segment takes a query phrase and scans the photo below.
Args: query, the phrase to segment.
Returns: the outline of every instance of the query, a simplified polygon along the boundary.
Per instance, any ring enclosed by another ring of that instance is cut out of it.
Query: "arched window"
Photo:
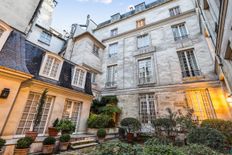
[[[40,73],[41,76],[43,76],[56,80],[60,79],[59,78],[59,77],[61,70],[63,62],[63,60],[57,56],[52,55],[50,54],[46,54],[44,57],[43,62],[41,66]]]

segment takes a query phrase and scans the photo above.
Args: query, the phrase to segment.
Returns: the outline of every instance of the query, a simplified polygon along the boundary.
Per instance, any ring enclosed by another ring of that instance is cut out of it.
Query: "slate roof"
[[[60,76],[59,81],[53,80],[39,75],[39,72],[42,61],[43,55],[46,53],[44,49],[28,41],[26,41],[25,36],[21,33],[17,31],[12,31],[12,32],[8,38],[8,39],[0,52],[0,66],[4,66],[9,68],[27,73],[34,75],[34,78],[42,81],[56,85],[74,90],[92,95],[91,80],[91,73],[87,73],[86,77],[86,81],[85,88],[83,89],[76,87],[72,86],[71,84],[72,74],[72,70],[75,66],[76,65],[67,60],[64,60]]]

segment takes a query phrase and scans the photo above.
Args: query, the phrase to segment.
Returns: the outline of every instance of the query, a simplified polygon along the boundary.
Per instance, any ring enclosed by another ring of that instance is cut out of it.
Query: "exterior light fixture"
[[[2,98],[6,99],[9,95],[10,93],[10,89],[8,88],[4,88],[1,93],[0,96],[0,98]]]
[[[227,97],[226,101],[232,105],[232,94],[231,94]]]

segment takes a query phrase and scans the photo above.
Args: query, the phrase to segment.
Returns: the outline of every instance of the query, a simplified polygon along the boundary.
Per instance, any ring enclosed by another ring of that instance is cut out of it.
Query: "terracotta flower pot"
[[[54,145],[43,145],[42,153],[45,154],[52,154],[53,153]]]
[[[99,143],[103,143],[105,140],[105,138],[99,138],[98,136],[98,141]]]
[[[60,143],[59,147],[60,151],[66,151],[68,149],[69,143],[70,142],[60,142]]]
[[[134,134],[132,133],[127,133],[127,138],[128,142],[132,142],[134,137]]]
[[[58,134],[58,130],[56,128],[52,127],[48,127],[48,132],[49,136],[56,137]]]
[[[38,135],[38,133],[33,131],[27,131],[25,135],[27,137],[31,137],[33,140],[34,142],[35,140]]]
[[[21,149],[19,149],[15,148],[14,153],[14,155],[27,155],[29,151],[29,148]]]

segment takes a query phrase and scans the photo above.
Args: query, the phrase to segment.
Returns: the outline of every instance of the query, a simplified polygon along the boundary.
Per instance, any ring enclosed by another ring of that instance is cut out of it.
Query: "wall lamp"
[[[10,89],[8,88],[4,88],[1,93],[0,96],[0,98],[6,99],[9,95],[10,93]]]

